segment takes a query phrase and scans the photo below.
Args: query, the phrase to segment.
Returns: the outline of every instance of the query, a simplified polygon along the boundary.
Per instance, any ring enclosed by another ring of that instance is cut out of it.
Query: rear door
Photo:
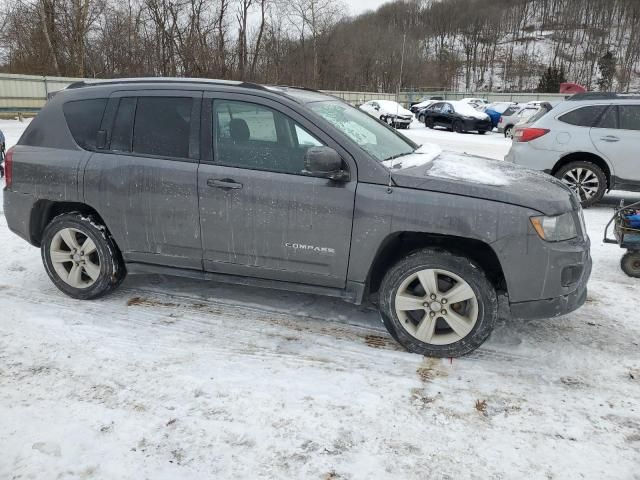
[[[198,176],[204,267],[209,271],[341,288],[345,286],[349,257],[355,193],[357,183],[355,165],[346,152],[306,119],[287,107],[271,100],[239,94],[213,94],[209,97],[205,94],[203,113],[203,157]],[[341,183],[305,175],[304,154],[310,146],[327,145],[340,152],[351,175],[350,181]]]
[[[200,116],[202,92],[152,90],[148,91],[123,91],[112,94],[101,127],[106,143],[91,157],[84,171],[84,200],[100,213],[123,252],[126,260],[132,262],[154,263],[177,267],[203,269],[198,206],[197,183]]]
[[[598,126],[591,129],[591,138],[597,150],[605,156],[611,165],[617,188],[636,187],[640,184],[640,162],[638,158],[638,145],[640,145],[640,105],[628,104],[623,104],[612,106],[599,122]]]

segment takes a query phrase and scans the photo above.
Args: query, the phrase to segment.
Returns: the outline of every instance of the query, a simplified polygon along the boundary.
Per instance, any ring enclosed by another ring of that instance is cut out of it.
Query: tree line
[[[475,91],[489,90],[530,91],[545,83],[550,68],[591,89],[626,91],[638,87],[640,56],[640,0],[401,0],[383,5],[377,11],[349,17],[347,5],[339,0],[16,0],[9,5],[0,28],[0,70],[13,73],[82,77],[179,76],[231,79],[339,90],[394,91],[400,86]]]

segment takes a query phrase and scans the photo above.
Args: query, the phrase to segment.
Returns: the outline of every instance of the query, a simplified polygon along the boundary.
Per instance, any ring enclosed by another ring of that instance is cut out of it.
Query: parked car
[[[475,108],[480,109],[482,108],[489,103],[486,99],[470,97],[466,98],[464,98],[459,101],[471,105]]]
[[[532,118],[530,123],[515,128],[512,146],[505,160],[546,172],[555,176],[572,189],[578,195],[583,206],[588,207],[598,202],[607,191],[614,189],[640,192],[640,171],[637,160],[640,137],[640,96],[629,96],[613,94],[590,93],[576,95],[558,105],[545,115]]]
[[[418,115],[420,111],[426,108],[434,103],[438,100],[423,100],[423,101],[416,103],[412,104],[410,108],[410,110],[416,117],[419,121]]]
[[[497,129],[499,133],[503,133],[506,138],[512,138],[515,125],[521,123],[525,123],[533,116],[540,111],[541,107],[533,104],[525,104],[521,105],[510,107],[502,114],[498,121]]]
[[[478,111],[468,104],[460,101],[450,101],[446,102],[439,102],[434,104],[423,111],[424,115],[424,122],[427,127],[432,129],[438,126],[445,127],[455,132],[461,133],[471,131],[478,131],[481,135],[492,130],[492,125],[490,117],[485,113]]]
[[[375,303],[390,334],[411,352],[446,357],[462,355],[480,346],[491,333],[499,314],[519,318],[557,317],[583,305],[591,266],[588,241],[576,196],[554,178],[503,162],[421,147],[360,110],[332,96],[305,89],[266,87],[231,81],[143,78],[131,80],[88,81],[72,84],[47,103],[8,154],[4,212],[9,229],[40,249],[47,274],[60,290],[75,299],[93,299],[111,292],[129,274],[150,273],[182,276],[333,296],[359,304],[364,301]]]
[[[376,100],[367,102],[361,105],[360,109],[388,124],[396,128],[408,129],[414,117],[412,112],[406,109],[396,102],[387,100]]]
[[[494,102],[484,106],[483,111],[490,117],[492,122],[493,128],[496,128],[503,113],[508,109],[516,104],[513,102]]]

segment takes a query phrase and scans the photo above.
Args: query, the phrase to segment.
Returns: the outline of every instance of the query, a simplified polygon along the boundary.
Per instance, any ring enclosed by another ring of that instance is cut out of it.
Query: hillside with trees
[[[636,91],[640,86],[640,0],[412,0],[387,3],[376,11],[349,18],[344,12],[349,10],[337,0],[18,0],[10,3],[0,29],[0,68],[3,72],[86,77],[105,77],[155,75],[223,78],[341,90],[393,91],[398,87],[404,46],[403,87],[425,87],[456,90],[528,91],[555,88],[558,78],[580,83],[593,90]]]

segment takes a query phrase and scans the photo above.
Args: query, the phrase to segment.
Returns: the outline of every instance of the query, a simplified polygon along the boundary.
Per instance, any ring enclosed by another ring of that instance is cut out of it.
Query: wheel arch
[[[31,243],[35,246],[40,247],[44,231],[53,218],[64,213],[78,212],[87,215],[91,215],[97,218],[102,224],[106,226],[105,222],[98,212],[92,207],[86,204],[79,202],[56,201],[46,200],[38,200],[34,205],[31,211],[29,229]]]
[[[559,159],[554,166],[551,172],[554,176],[561,168],[570,163],[576,161],[584,161],[593,163],[602,169],[607,180],[607,191],[613,188],[612,182],[613,176],[612,168],[604,158],[591,152],[583,152],[579,151],[566,154]]]
[[[384,276],[390,267],[414,251],[424,248],[440,248],[454,254],[465,256],[482,268],[487,277],[497,291],[506,291],[507,287],[504,272],[498,257],[490,245],[480,240],[464,237],[418,232],[405,231],[392,233],[382,242],[374,258],[367,277],[366,290],[367,294],[374,294],[378,292]]]

